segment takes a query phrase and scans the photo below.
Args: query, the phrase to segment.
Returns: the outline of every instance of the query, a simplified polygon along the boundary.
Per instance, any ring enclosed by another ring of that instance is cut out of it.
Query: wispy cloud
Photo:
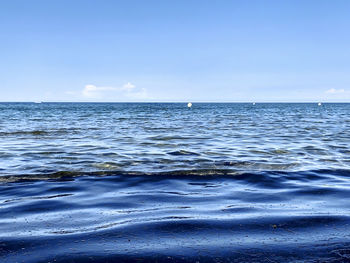
[[[326,93],[330,94],[334,94],[345,93],[345,90],[343,89],[336,89],[332,88],[326,91]]]
[[[136,88],[137,87],[129,82],[127,84],[123,85],[122,90],[125,90],[130,91]]]
[[[102,86],[98,86],[92,85],[90,84],[85,86],[81,93],[83,97],[91,99],[101,99],[107,96],[107,95],[112,96],[124,97],[130,99],[135,99],[139,100],[144,99],[151,99],[148,95],[147,90],[144,88],[139,89],[134,85],[129,82],[120,87]]]
[[[82,91],[82,95],[85,97],[90,98],[98,98],[102,97],[103,93],[103,92],[108,91],[115,91],[122,90],[122,88],[106,87],[100,87],[93,85],[86,85]]]

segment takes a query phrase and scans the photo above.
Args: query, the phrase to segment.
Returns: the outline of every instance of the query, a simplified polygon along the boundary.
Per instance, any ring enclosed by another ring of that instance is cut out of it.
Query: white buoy
[[[322,105],[320,101],[318,104],[318,106],[321,106]]]
[[[254,102],[251,104],[255,105],[257,103]]]
[[[190,101],[187,105],[188,108],[191,108],[192,107],[192,103]]]

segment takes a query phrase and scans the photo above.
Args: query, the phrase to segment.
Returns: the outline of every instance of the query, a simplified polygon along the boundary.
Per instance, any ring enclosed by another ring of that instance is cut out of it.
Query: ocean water
[[[185,103],[0,103],[0,262],[248,262],[349,262],[350,255],[350,104],[282,103],[194,103],[190,110]]]

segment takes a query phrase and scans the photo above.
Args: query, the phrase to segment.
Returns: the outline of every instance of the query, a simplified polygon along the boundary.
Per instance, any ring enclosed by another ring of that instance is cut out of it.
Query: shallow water
[[[194,104],[191,110],[185,104],[79,103],[0,103],[0,262],[98,262],[133,261],[184,262],[347,262],[350,258],[350,150],[349,146],[350,104],[239,104]]]

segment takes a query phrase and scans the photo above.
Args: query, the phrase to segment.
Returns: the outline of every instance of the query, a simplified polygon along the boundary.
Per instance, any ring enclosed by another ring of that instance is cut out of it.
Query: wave
[[[0,136],[12,136],[29,135],[45,135],[49,133],[48,131],[40,130],[33,130],[31,131],[21,131],[5,132],[0,132]]]
[[[285,171],[275,171],[243,172],[230,169],[194,169],[158,172],[104,171],[62,171],[31,174],[0,176],[1,181],[18,183],[0,183],[0,262],[117,262],[121,261],[140,262],[215,262],[347,262],[350,232],[349,202],[350,194],[349,180],[350,170],[321,169],[289,172]]]
[[[61,180],[77,177],[81,177],[122,176],[151,176],[175,178],[188,177],[194,178],[211,177],[227,177],[236,180],[240,180],[252,183],[256,183],[269,182],[270,184],[279,183],[286,181],[296,181],[307,182],[331,179],[334,177],[350,179],[350,169],[320,169],[296,171],[278,171],[274,170],[260,171],[243,171],[231,169],[194,169],[190,170],[186,169],[184,170],[176,170],[157,172],[130,171],[116,170],[86,171],[58,171],[54,172],[30,174],[24,174],[4,175],[0,176],[0,182],[34,181],[40,180],[63,179]]]
[[[63,129],[59,129],[39,130],[24,130],[8,131],[0,132],[0,136],[33,136],[52,135],[56,135],[72,133],[77,133],[79,129],[75,128],[61,128]]]
[[[199,153],[183,150],[178,150],[180,151],[175,151],[167,153],[170,155],[179,156],[183,155],[187,156],[188,155],[193,155],[198,156],[201,154],[197,154]]]

